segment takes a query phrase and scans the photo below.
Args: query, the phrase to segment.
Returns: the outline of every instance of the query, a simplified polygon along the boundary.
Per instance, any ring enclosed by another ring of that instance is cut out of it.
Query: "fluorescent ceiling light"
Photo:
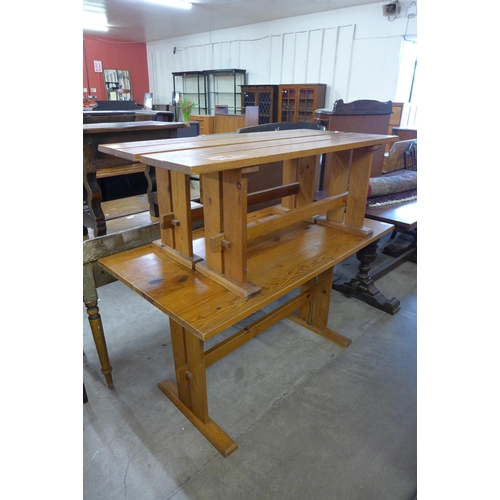
[[[87,11],[83,10],[83,29],[86,30],[104,31],[108,31],[107,20],[105,13]]]
[[[182,9],[191,9],[192,5],[192,4],[187,1],[181,0],[145,0],[148,2]]]
[[[92,25],[84,24],[83,26],[83,30],[88,30],[97,31],[106,32],[109,30],[107,26]]]

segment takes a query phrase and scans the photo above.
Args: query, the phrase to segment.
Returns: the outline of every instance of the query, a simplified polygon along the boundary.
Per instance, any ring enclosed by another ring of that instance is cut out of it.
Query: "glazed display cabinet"
[[[188,71],[186,72],[176,72],[172,73],[173,77],[173,96],[172,100],[177,110],[177,105],[182,97],[186,97],[195,103],[191,113],[196,114],[208,114],[207,104],[206,77],[203,71]],[[179,119],[178,115],[175,119]]]
[[[241,88],[246,82],[246,70],[242,69],[223,69],[221,70],[208,70],[202,71],[205,75],[208,92],[208,109],[207,114],[215,114],[215,106],[228,106],[228,114],[237,114],[241,112]]]
[[[278,121],[283,122],[301,122],[314,123],[314,111],[325,106],[325,102],[326,84],[286,84],[279,87]]]

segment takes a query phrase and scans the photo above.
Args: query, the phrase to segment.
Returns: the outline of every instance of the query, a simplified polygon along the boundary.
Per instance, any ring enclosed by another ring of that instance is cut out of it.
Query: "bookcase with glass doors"
[[[278,121],[283,122],[301,122],[314,123],[314,111],[319,108],[324,108],[325,102],[326,84],[283,84],[279,86],[278,99]]]

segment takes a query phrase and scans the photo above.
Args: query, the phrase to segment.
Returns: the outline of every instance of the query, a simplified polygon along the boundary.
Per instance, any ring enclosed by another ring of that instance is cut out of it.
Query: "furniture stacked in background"
[[[94,108],[91,110],[83,110],[83,123],[102,123],[144,121],[149,121],[174,122],[174,112],[168,111],[160,111],[144,110],[140,109],[136,110],[99,110]]]
[[[209,115],[214,114],[216,107],[221,105],[229,107],[229,114],[236,114],[241,111],[240,105],[241,99],[241,88],[246,82],[246,69],[225,69],[173,72],[173,98],[174,104],[178,105],[181,98],[188,99],[194,103],[193,114]],[[179,114],[176,119],[180,119]]]
[[[334,281],[333,288],[341,292],[353,295],[375,307],[395,315],[399,308],[399,300],[395,298],[387,299],[377,288],[374,282],[403,261],[416,257],[416,235],[417,219],[416,215],[417,183],[417,143],[415,139],[394,142],[387,153],[382,147],[374,153],[367,198],[365,217],[375,220],[384,221],[394,224],[396,232],[406,232],[415,238],[411,244],[401,249],[396,249],[392,243],[385,248],[383,252],[394,257],[393,262],[371,273],[371,265],[376,259],[378,241],[368,245],[357,253],[357,257],[360,262],[358,275],[347,282],[342,283],[338,275]],[[340,100],[333,104],[332,110],[321,109],[316,111],[316,121],[330,130],[375,133],[386,133],[390,130],[398,130],[402,108],[398,107],[397,113],[393,114],[392,102],[382,102],[370,100],[363,100],[346,103]],[[328,185],[328,169],[320,187]],[[325,196],[324,188],[317,195],[318,200]]]
[[[243,110],[248,106],[258,106],[259,112],[259,119],[258,124],[267,124],[277,122],[306,122],[313,123],[315,110],[325,105],[326,84],[317,83],[319,84],[303,83],[304,84],[258,85],[243,85],[241,95],[241,106]]]
[[[417,137],[417,128],[415,127],[406,127],[396,126],[393,130],[394,134],[399,136],[400,140],[407,140],[416,139]]]
[[[398,135],[397,131],[400,126],[403,114],[404,103],[400,102],[392,102],[392,113],[389,120],[389,126],[388,133],[391,135]],[[386,152],[387,152],[391,145],[387,145]],[[402,138],[399,139],[402,140]]]
[[[246,114],[245,109],[250,106],[256,106],[258,110],[258,124],[278,122],[308,122],[313,123],[315,110],[325,105],[326,84],[299,83],[275,85],[246,85],[246,71],[238,69],[176,72],[172,73],[174,86],[174,99],[178,100],[182,97],[187,98],[194,102],[193,115],[202,123],[200,133],[214,133],[215,128],[209,124],[213,121],[217,106],[226,105],[229,109],[229,114]],[[239,128],[247,125],[240,125]]]
[[[96,105],[94,109],[98,109],[102,111],[137,111],[144,109],[139,105],[138,105],[136,100],[95,100]]]
[[[124,121],[163,121],[170,122],[174,121],[175,113],[166,108],[163,109],[157,108],[153,110],[139,106],[135,100],[96,100],[93,108],[83,109],[83,123],[104,123]],[[152,94],[148,94],[152,99]]]
[[[257,106],[248,106],[243,114],[230,114],[228,111],[228,106],[216,106],[214,115],[190,115],[190,122],[195,122],[199,123],[200,135],[216,133],[215,134],[231,132],[235,132],[240,128],[254,125],[258,123],[258,110]]]
[[[111,157],[98,151],[99,144],[134,141],[177,138],[179,129],[186,128],[190,124],[175,122],[146,121],[95,123],[83,124],[83,217],[84,235],[91,229],[96,237],[106,234],[106,220],[133,214],[149,209],[152,216],[157,216],[156,183],[154,170],[139,162],[130,162]]]

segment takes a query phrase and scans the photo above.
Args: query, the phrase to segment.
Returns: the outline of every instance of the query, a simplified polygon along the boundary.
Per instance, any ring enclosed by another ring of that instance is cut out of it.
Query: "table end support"
[[[343,231],[347,233],[366,238],[372,237],[374,231],[370,228],[365,226],[361,227],[357,227],[342,223],[328,220],[322,216],[317,216],[319,217],[315,217],[315,222],[320,225],[324,226],[329,227]]]
[[[352,340],[328,328],[319,327],[309,324],[301,318],[295,313],[288,316],[288,319],[307,329],[340,346],[345,348],[349,346],[352,342]]]
[[[195,269],[200,273],[242,298],[246,300],[250,299],[262,293],[262,288],[259,286],[249,281],[245,283],[237,283],[226,276],[210,268],[205,261],[200,261],[195,264]]]
[[[179,398],[176,384],[172,381],[167,379],[157,384],[159,388],[170,400],[186,417],[217,450],[225,458],[235,451],[238,447],[237,443],[232,440],[227,434],[210,419],[205,423],[196,416]]]
[[[160,251],[182,265],[189,269],[194,270],[197,263],[203,260],[203,258],[194,254],[191,256],[187,256],[163,243],[162,243],[161,239],[152,242],[158,249]]]

